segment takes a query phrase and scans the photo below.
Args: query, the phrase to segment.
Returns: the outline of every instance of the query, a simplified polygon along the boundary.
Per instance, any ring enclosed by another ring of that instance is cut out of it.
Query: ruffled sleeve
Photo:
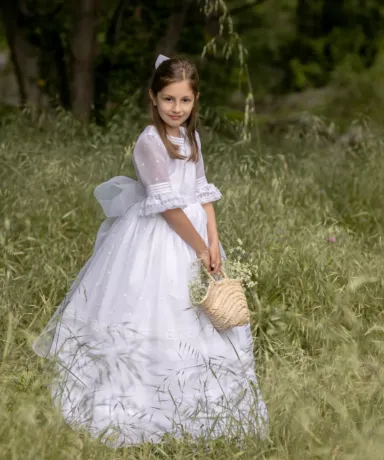
[[[205,173],[204,162],[202,154],[200,137],[197,131],[195,131],[197,144],[199,149],[199,158],[196,164],[196,191],[197,199],[200,204],[203,204],[219,200],[223,196],[218,189],[214,184],[208,182]]]
[[[188,198],[180,194],[173,192],[169,176],[169,165],[170,158],[160,138],[154,134],[150,133],[144,133],[137,141],[133,154],[135,168],[140,181],[145,186],[146,197],[142,202],[139,211],[139,216],[147,216],[163,212],[169,209],[184,208],[189,204]]]

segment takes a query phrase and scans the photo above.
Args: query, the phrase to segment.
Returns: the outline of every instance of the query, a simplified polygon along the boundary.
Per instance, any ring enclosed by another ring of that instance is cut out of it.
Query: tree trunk
[[[179,41],[182,29],[191,0],[184,0],[182,9],[178,11],[172,12],[168,19],[167,28],[165,34],[159,42],[156,51],[156,55],[161,54],[171,57],[175,53],[178,41]]]
[[[51,73],[53,76],[57,87],[55,88],[59,95],[59,100],[62,107],[67,110],[70,109],[71,104],[70,89],[66,60],[65,49],[60,34],[60,28],[55,28],[57,29],[47,31],[47,38],[50,42],[50,47],[48,55],[51,61],[52,70]]]
[[[74,23],[72,35],[72,89],[71,93],[72,99],[72,110],[75,117],[84,122],[89,122],[93,103],[94,89],[94,62],[96,47],[96,37],[98,16],[100,9],[100,0],[74,0],[73,6],[74,18]]]
[[[1,8],[7,39],[11,53],[12,62],[13,62],[18,83],[20,96],[20,101],[21,105],[27,105],[36,108],[40,108],[44,101],[42,92],[39,86],[39,49],[32,44],[28,39],[28,31],[26,19],[21,12],[17,1],[7,0],[2,0],[1,4]]]
[[[95,93],[94,97],[95,115],[97,124],[101,125],[105,125],[105,112],[109,94],[109,80],[113,62],[112,61],[112,50],[117,41],[120,30],[122,26],[124,11],[129,4],[131,0],[119,0],[119,2],[112,17],[107,31],[105,43],[109,52],[103,53],[95,70]]]
[[[180,38],[181,33],[186,17],[187,11],[193,0],[184,0],[182,8],[179,10],[172,12],[168,18],[166,31],[163,37],[159,41],[157,46],[155,55],[151,64],[151,75],[148,80],[144,95],[144,103],[148,103],[148,91],[150,87],[152,75],[156,58],[160,53],[168,57],[172,57],[176,51],[178,42]]]

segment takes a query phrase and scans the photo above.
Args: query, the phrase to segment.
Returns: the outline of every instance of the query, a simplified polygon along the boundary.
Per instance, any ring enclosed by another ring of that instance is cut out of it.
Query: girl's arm
[[[199,151],[199,159],[196,165],[196,184],[198,201],[202,204],[207,214],[207,230],[209,245],[210,261],[213,272],[215,274],[219,273],[222,264],[216,218],[214,208],[212,202],[221,198],[221,193],[213,184],[209,184],[206,177],[205,172],[204,162],[201,149],[201,142],[197,130],[195,133]]]
[[[195,250],[197,256],[201,261],[209,272],[212,272],[211,250],[206,245],[204,241],[182,209],[178,208],[167,210],[161,213],[164,218],[172,229],[188,244]]]
[[[141,182],[145,186],[147,197],[143,202],[139,211],[139,215],[144,216],[152,215],[158,213],[162,215],[172,229],[188,244],[195,250],[197,255],[201,260],[210,272],[210,252],[205,242],[198,233],[189,219],[180,206],[183,204],[183,196],[178,196],[173,194],[172,188],[168,172],[168,166],[169,156],[165,149],[162,145],[157,136],[149,133],[146,135],[140,136],[136,144],[134,151],[134,161],[135,167]]]
[[[222,264],[221,254],[219,244],[219,238],[217,229],[216,218],[214,208],[212,202],[210,202],[202,205],[206,211],[207,215],[207,229],[209,244],[210,262],[213,274],[217,274],[220,272]]]
[[[204,241],[182,209],[177,208],[175,209],[170,209],[163,212],[162,215],[167,222],[174,231],[188,244],[195,250],[198,257],[200,257],[205,251],[209,251]]]
[[[219,239],[218,234],[216,219],[214,208],[212,202],[208,202],[210,203],[203,204],[203,206],[207,214],[207,229],[209,244],[211,246],[219,243]]]

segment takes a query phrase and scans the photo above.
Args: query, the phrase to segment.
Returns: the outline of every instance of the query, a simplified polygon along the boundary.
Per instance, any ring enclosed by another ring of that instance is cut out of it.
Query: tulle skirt
[[[92,256],[82,268],[67,294],[33,347],[37,355],[56,360],[58,374],[51,388],[53,400],[60,409],[66,421],[74,426],[82,426],[111,446],[132,445],[147,441],[159,443],[166,432],[177,437],[185,436],[213,438],[222,435],[237,436],[251,432],[261,437],[266,435],[268,423],[267,409],[262,398],[255,373],[252,338],[249,325],[222,332],[216,331],[202,311],[191,303],[187,285],[197,273],[196,256],[193,250],[168,224],[160,214],[148,217],[138,216],[140,203],[135,203],[120,217],[106,219],[100,227]],[[199,202],[188,206],[184,211],[207,243],[207,214]]]

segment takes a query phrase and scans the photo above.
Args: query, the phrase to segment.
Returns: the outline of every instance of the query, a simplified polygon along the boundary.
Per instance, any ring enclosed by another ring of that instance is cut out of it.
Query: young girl
[[[252,432],[264,437],[267,424],[267,412],[259,390],[254,368],[253,343],[249,325],[222,332],[216,331],[204,313],[191,304],[188,285],[196,272],[194,263],[198,257],[211,273],[218,273],[225,255],[220,245],[212,202],[222,198],[219,190],[206,179],[199,135],[195,129],[198,112],[198,75],[194,65],[185,59],[168,59],[160,54],[149,93],[153,123],[145,128],[138,138],[133,153],[134,164],[139,182],[124,176],[115,177],[97,187],[94,192],[107,217],[98,232],[93,253],[78,275],[67,295],[33,346],[37,355],[57,360],[58,377],[52,386],[53,399],[68,423],[86,428],[112,446],[139,444],[144,441],[159,442],[165,434],[214,437]]]

